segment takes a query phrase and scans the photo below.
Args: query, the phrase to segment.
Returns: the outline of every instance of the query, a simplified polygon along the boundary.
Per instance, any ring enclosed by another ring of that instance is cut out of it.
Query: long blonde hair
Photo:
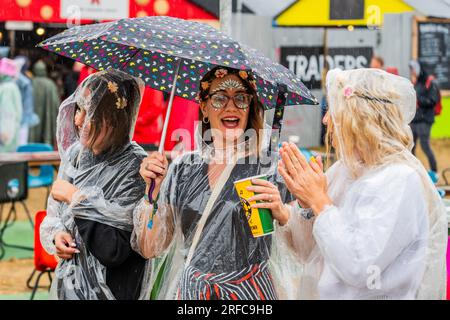
[[[408,124],[411,117],[409,112],[404,112],[411,97],[407,96],[408,102],[403,101],[404,99],[398,92],[398,88],[390,88],[386,83],[386,74],[372,69],[365,72],[359,72],[355,69],[353,73],[337,74],[328,81],[328,89],[331,121],[332,125],[327,128],[327,140],[328,150],[332,140],[336,143],[336,157],[344,161],[354,176],[359,176],[362,167],[373,167],[386,163],[388,159],[400,156],[406,150],[411,150],[413,141],[411,130]],[[403,82],[404,86],[409,86],[407,82],[402,81],[403,77],[399,82]]]
[[[409,125],[415,114],[416,108],[416,94],[412,83],[407,79],[374,69],[358,69],[349,71],[331,70],[327,76],[327,87],[329,103],[329,109],[332,124],[328,130],[328,139],[332,138],[335,142],[337,155],[351,172],[353,178],[357,178],[363,174],[365,169],[396,163],[407,165],[415,171],[421,179],[423,187],[423,195],[427,204],[428,227],[428,237],[425,263],[426,269],[419,289],[416,295],[416,299],[443,299],[445,295],[445,283],[446,269],[445,255],[447,244],[447,220],[444,206],[424,167],[416,157],[410,152],[412,145],[412,134]]]

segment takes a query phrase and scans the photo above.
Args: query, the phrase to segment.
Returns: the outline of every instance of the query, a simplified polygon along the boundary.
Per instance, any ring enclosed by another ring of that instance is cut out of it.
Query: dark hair
[[[203,82],[207,82],[211,83],[216,78],[215,74],[217,70],[222,69],[227,70],[227,75],[236,75],[242,82],[248,93],[253,96],[249,112],[247,127],[245,130],[251,129],[255,130],[257,135],[258,143],[260,142],[260,131],[263,127],[264,120],[263,119],[263,107],[257,95],[256,88],[256,81],[253,75],[250,71],[245,71],[247,78],[245,79],[239,75],[242,70],[234,69],[220,66],[214,68],[204,75],[200,82],[200,88],[198,99],[199,99],[200,104],[204,103],[209,98],[210,84],[206,90],[201,85]],[[207,130],[211,129],[210,123],[202,123],[202,136]],[[203,116],[200,107],[200,118]]]
[[[378,61],[382,68],[384,65],[384,59],[380,56],[375,55],[371,57],[373,58],[371,59]]]
[[[429,76],[430,75],[426,72],[424,64],[420,61],[418,59],[418,61],[420,68],[420,73],[421,74],[417,75],[417,81],[420,83],[425,84]]]
[[[137,114],[140,101],[140,91],[136,80],[130,76],[122,72],[112,69],[107,70],[93,75],[86,88],[93,88],[94,94],[97,92],[102,95],[92,114],[90,114],[91,128],[90,127],[89,138],[90,142],[88,147],[92,149],[102,130],[105,126],[109,130],[105,139],[103,147],[103,151],[114,152],[129,142],[134,119]],[[118,97],[125,98],[127,102],[125,108],[119,109],[116,105]],[[117,91],[112,93],[108,87],[109,82],[117,83]]]

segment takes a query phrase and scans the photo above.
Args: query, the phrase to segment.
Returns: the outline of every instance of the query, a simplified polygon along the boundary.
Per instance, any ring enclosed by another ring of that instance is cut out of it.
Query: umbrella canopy
[[[194,101],[198,91],[199,80],[212,68],[219,65],[244,70],[252,70],[257,80],[258,95],[263,106],[268,109],[276,106],[280,85],[287,90],[286,105],[318,104],[317,100],[302,83],[296,75],[283,66],[270,60],[256,50],[241,44],[206,24],[169,17],[155,16],[120,20],[112,22],[73,27],[40,43],[39,46],[63,56],[71,58],[99,70],[110,68],[119,69],[144,80],[147,86],[170,93],[176,81],[175,95]]]

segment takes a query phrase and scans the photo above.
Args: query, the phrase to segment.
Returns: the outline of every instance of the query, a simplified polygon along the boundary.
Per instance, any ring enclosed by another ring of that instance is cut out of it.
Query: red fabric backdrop
[[[10,20],[17,21],[27,21],[53,23],[65,23],[66,19],[60,18],[60,0],[3,0],[0,9],[0,21],[6,21]],[[156,15],[166,15],[186,19],[217,19],[213,15],[187,0],[129,0],[130,17],[136,17],[143,14],[151,16]],[[111,0],[90,0],[94,2],[109,1]],[[89,23],[89,20],[83,20],[82,23]]]

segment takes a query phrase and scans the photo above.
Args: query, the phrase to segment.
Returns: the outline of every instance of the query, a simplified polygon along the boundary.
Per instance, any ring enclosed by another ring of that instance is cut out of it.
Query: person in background
[[[84,65],[79,62],[75,61],[71,69],[67,71],[64,77],[64,98],[66,98],[70,96],[76,89],[78,85],[78,80],[80,76],[80,72],[83,66]]]
[[[151,150],[151,148],[156,149],[161,137],[161,136],[166,108],[166,103],[163,97],[163,92],[146,87],[144,91],[143,98],[140,107],[139,112],[134,131],[133,140],[145,148]]]
[[[14,60],[16,63],[19,71],[16,80],[16,84],[17,84],[21,94],[22,104],[23,109],[21,126],[18,141],[18,145],[23,145],[28,143],[29,128],[36,126],[39,122],[39,117],[35,114],[34,109],[34,105],[33,88],[31,80],[26,73],[29,67],[29,59],[25,56],[17,56]]]
[[[48,62],[45,60],[42,61],[46,64],[49,78],[55,83],[58,91],[58,95],[60,98],[60,102],[64,96],[65,98],[64,81],[64,75],[66,74],[67,70],[68,69],[66,65],[58,63],[55,63],[55,61]]]
[[[145,90],[134,132],[133,141],[135,141],[146,149],[155,148],[159,145],[168,103],[169,95],[162,92],[147,87]],[[195,124],[198,120],[199,108],[198,103],[184,99],[180,97],[174,97],[172,111],[168,127],[166,140],[164,150],[169,151],[177,150],[190,151],[194,149]]]
[[[438,182],[437,165],[436,159],[430,145],[430,137],[431,129],[435,119],[435,113],[434,108],[439,99],[439,88],[426,72],[420,62],[412,59],[409,64],[411,75],[411,80],[414,86],[417,96],[417,112],[411,124],[412,131],[413,133],[414,145],[412,152],[415,154],[417,138],[420,140],[421,147],[427,158],[429,163],[430,171],[427,172],[434,183]]]
[[[385,67],[384,59],[379,56],[374,55],[371,60],[370,67],[371,68],[379,69],[384,70],[387,72],[398,76],[399,74],[398,68],[397,67],[387,66]]]
[[[328,108],[327,105],[327,93],[325,80],[328,72],[330,70],[328,62],[325,62],[324,67],[322,71],[321,83],[322,93],[322,98],[320,103],[321,107],[321,112],[322,118],[324,117],[326,113]],[[320,139],[321,146],[325,146],[326,127],[322,121],[321,122],[321,141]]]
[[[83,65],[79,70],[78,84],[80,84],[90,75],[96,72],[96,70],[86,65]]]
[[[385,71],[394,75],[397,75],[398,77],[399,73],[398,68],[394,67],[386,67],[386,70]]]
[[[32,80],[34,95],[34,101],[35,111],[40,119],[40,123],[30,130],[29,141],[32,142],[45,143],[55,146],[56,126],[56,120],[60,99],[56,84],[48,77],[45,63],[42,61],[37,61],[34,66],[33,69],[34,78]]]
[[[374,55],[371,60],[370,64],[370,68],[383,69],[384,69],[384,61],[382,57],[375,55]]]
[[[17,67],[14,61],[7,58],[0,59],[0,152],[13,152],[17,149],[20,126],[22,118],[22,104],[20,91],[14,80],[18,72]]]
[[[10,49],[8,46],[0,46],[0,58],[4,58],[8,57]]]

